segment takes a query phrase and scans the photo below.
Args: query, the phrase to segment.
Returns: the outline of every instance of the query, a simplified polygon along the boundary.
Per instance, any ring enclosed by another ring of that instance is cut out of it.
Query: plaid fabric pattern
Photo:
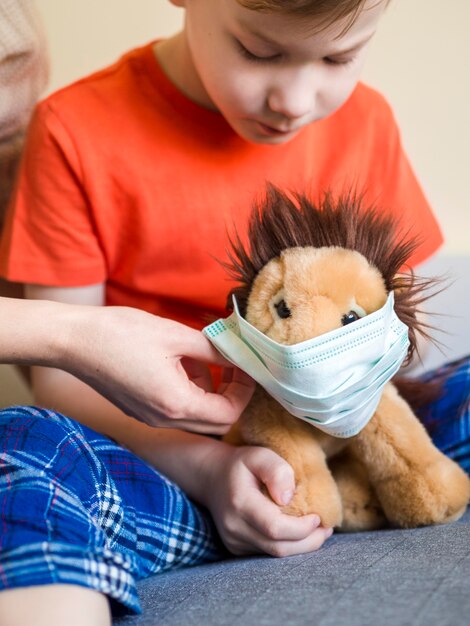
[[[425,374],[420,378],[426,381],[437,380],[443,383],[443,392],[438,400],[422,408],[418,413],[419,417],[430,434],[436,446],[470,473],[470,355]]]
[[[141,612],[135,582],[144,577],[173,568],[215,560],[224,554],[209,515],[190,501],[180,489],[133,454],[110,440],[68,418],[50,411],[29,407],[17,407],[0,411],[0,589],[55,583],[77,584],[102,592],[131,611]]]

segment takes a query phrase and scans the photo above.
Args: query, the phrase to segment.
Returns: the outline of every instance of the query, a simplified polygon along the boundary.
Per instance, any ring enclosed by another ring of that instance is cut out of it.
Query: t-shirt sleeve
[[[80,156],[76,149],[74,139],[46,100],[37,107],[30,126],[16,186],[7,217],[0,248],[0,273],[8,280],[54,286],[80,286],[104,282],[106,275],[106,266],[104,254],[94,224],[93,215],[84,186]]]
[[[409,265],[413,267],[427,259],[436,252],[443,242],[443,236],[438,222],[418,180],[403,147],[399,130],[392,111],[387,103],[380,97],[382,101],[379,111],[379,136],[374,143],[377,152],[372,159],[372,167],[383,168],[383,172],[375,172],[375,180],[381,180],[380,188],[376,191],[381,205],[392,211],[401,225],[403,231],[407,233],[418,241],[419,245],[409,260]]]

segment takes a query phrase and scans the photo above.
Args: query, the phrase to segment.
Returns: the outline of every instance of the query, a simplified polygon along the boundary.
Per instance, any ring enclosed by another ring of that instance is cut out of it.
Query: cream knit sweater
[[[22,146],[24,133],[34,106],[47,81],[48,69],[46,46],[44,34],[33,0],[0,0],[0,225],[3,220],[3,212],[9,197]]]

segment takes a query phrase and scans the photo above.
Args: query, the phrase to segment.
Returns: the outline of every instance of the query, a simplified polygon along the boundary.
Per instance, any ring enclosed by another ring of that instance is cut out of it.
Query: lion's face
[[[315,337],[354,321],[381,308],[386,302],[387,294],[382,276],[361,254],[355,251],[337,247],[298,247],[284,250],[280,256],[268,262],[256,277],[248,299],[246,317],[247,321],[277,342],[290,345]]]

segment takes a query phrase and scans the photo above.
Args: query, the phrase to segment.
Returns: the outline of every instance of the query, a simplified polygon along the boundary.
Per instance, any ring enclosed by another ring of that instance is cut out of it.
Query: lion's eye
[[[352,310],[347,313],[347,314],[343,315],[341,321],[343,326],[344,326],[353,322],[357,321],[360,317],[358,313],[353,310]]]
[[[283,299],[274,305],[278,315],[281,319],[285,319],[291,316],[291,312],[286,303],[284,299]]]

